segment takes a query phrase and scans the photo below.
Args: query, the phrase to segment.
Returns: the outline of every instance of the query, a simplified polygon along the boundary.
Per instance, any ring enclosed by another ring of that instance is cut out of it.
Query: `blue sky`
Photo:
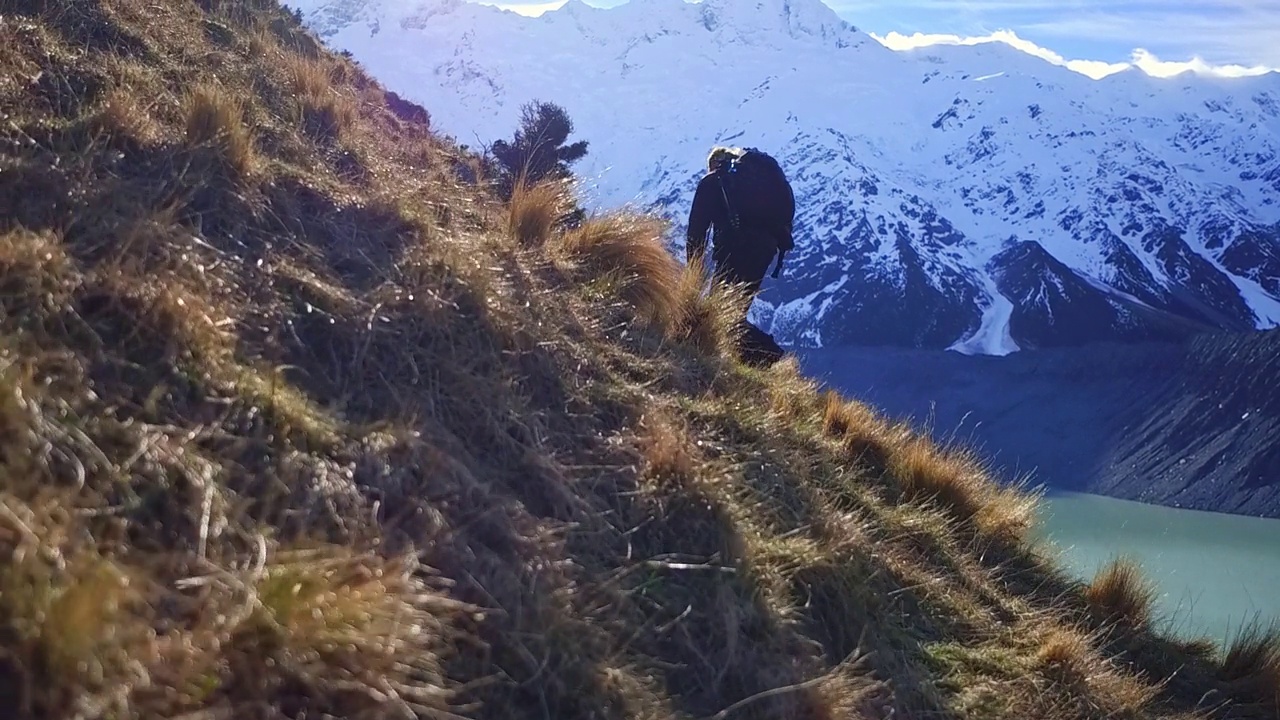
[[[1019,38],[1068,59],[1118,63],[1134,61],[1135,51],[1148,64],[1192,61],[1197,58],[1209,66],[1280,67],[1280,0],[823,0],[842,17],[862,29],[883,38],[922,35],[917,44],[952,36],[951,40],[989,36],[998,31],[1011,31]],[[559,6],[560,0],[479,0],[525,11]],[[586,0],[589,4],[605,7],[620,4],[624,0]]]

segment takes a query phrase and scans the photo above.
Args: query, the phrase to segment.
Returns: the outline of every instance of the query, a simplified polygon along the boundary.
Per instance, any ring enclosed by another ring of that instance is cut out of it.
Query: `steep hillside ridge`
[[[547,98],[564,106],[593,150],[581,167],[591,197],[603,208],[631,202],[669,215],[676,245],[707,149],[718,142],[758,145],[779,156],[794,179],[800,203],[799,246],[784,280],[767,282],[756,320],[795,347],[890,345],[1001,355],[1011,351],[1109,341],[1175,340],[1206,329],[1242,331],[1280,324],[1280,74],[1228,80],[1187,75],[1159,80],[1134,69],[1096,81],[999,43],[893,52],[835,15],[821,0],[634,0],[603,11],[574,1],[534,19],[463,1],[298,0],[307,22],[336,47],[346,48],[386,85],[432,108],[441,130],[472,144],[509,136],[524,101]]]
[[[1069,581],[1022,540],[1035,499],[996,483],[977,462],[814,387],[789,362],[761,372],[734,361],[726,328],[740,302],[720,291],[707,296],[660,244],[661,222],[624,212],[595,216],[571,232],[553,227],[566,199],[560,187],[529,188],[505,208],[458,179],[471,160],[352,64],[321,47],[271,1],[242,0],[160,3],[135,0],[5,2],[0,18],[0,495],[0,716],[8,718],[613,718],[1164,717],[1269,718],[1275,706],[1274,638],[1245,638],[1228,653],[1159,637],[1140,578],[1119,564],[1086,586]]]
[[[886,349],[813,350],[802,354],[804,372],[894,417],[973,444],[1003,472],[1060,490],[1089,492],[1183,508],[1280,518],[1280,452],[1275,441],[1280,435],[1280,392],[1272,380],[1280,369],[1280,331],[1244,334],[1206,334],[1180,344],[1111,344],[1032,351],[1005,358],[974,358],[922,351]]]

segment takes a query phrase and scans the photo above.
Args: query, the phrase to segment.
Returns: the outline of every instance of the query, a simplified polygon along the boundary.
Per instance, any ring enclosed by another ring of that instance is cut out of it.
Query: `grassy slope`
[[[1021,541],[1034,499],[992,483],[977,462],[814,387],[786,363],[764,372],[740,366],[727,354],[726,296],[703,297],[656,240],[662,228],[646,218],[605,216],[568,235],[549,230],[559,193],[538,187],[503,209],[457,179],[468,159],[417,122],[391,113],[383,89],[352,65],[328,53],[267,0],[0,0],[0,713],[11,718],[234,717],[702,718],[971,717],[1021,718],[1276,717],[1280,655],[1271,636],[1245,637],[1228,656],[1153,636],[1140,580],[1119,566],[1087,588],[1070,582]]]

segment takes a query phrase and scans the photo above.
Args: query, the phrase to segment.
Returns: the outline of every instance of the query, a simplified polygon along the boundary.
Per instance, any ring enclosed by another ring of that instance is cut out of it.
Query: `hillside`
[[[883,411],[888,416],[955,437],[982,450],[991,464],[1010,476],[1032,474],[1034,482],[1059,490],[1088,492],[1176,507],[1280,518],[1280,451],[1273,439],[1280,436],[1280,392],[1271,380],[1280,372],[1280,330],[1242,334],[1207,334],[1182,343],[1113,344],[1029,351],[1002,358],[964,357],[949,353],[885,348],[808,351],[801,356],[805,373]]]
[[[348,50],[390,89],[432,108],[439,129],[473,145],[509,136],[524,102],[540,98],[562,104],[593,151],[579,168],[588,195],[604,208],[632,202],[670,216],[677,244],[705,155],[715,142],[760,146],[779,157],[798,187],[798,245],[784,279],[766,282],[757,321],[793,347],[892,346],[1002,355],[1022,349],[1176,340],[1207,329],[1241,332],[1280,324],[1280,73],[1237,80],[1186,75],[1160,80],[1133,69],[1097,81],[1000,43],[891,51],[818,0],[633,0],[602,10],[575,0],[533,19],[461,0],[294,0],[309,25],[335,47]]]
[[[997,482],[976,461],[817,388],[790,361],[762,371],[734,362],[726,329],[734,299],[718,292],[708,297],[660,245],[661,223],[638,215],[603,213],[568,233],[551,227],[564,195],[555,187],[530,188],[505,208],[458,179],[471,160],[355,65],[325,50],[271,0],[6,0],[0,4],[0,577],[0,718],[494,718],[1273,718],[1280,703],[1280,639],[1249,633],[1227,650],[1162,639],[1139,576],[1119,563],[1085,586],[1070,580],[1023,540],[1036,500]]]

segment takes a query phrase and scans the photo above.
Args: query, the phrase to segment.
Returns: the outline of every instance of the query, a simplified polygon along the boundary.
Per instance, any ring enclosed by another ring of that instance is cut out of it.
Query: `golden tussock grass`
[[[194,148],[208,148],[214,151],[227,168],[239,176],[246,176],[253,171],[255,163],[255,152],[251,133],[245,122],[244,101],[236,97],[230,92],[216,85],[206,84],[192,89],[187,100],[186,133],[187,142]]]
[[[557,251],[579,266],[584,278],[597,274],[611,277],[618,286],[618,295],[636,310],[637,319],[661,327],[671,327],[679,323],[680,308],[679,282],[681,267],[662,243],[664,224],[648,217],[618,213],[585,220],[580,226],[565,232],[558,242]]]
[[[1243,628],[1228,645],[1221,661],[1218,672],[1219,678],[1240,688],[1249,695],[1254,704],[1264,711],[1280,712],[1280,625],[1263,626],[1255,623]]]
[[[741,337],[740,321],[746,315],[747,299],[744,293],[737,287],[708,281],[708,271],[701,261],[695,260],[686,266],[678,278],[676,293],[680,310],[675,322],[668,327],[669,337],[688,344],[705,355],[715,357],[728,357],[733,353]]]
[[[1036,661],[1046,674],[1066,683],[1080,683],[1095,669],[1091,646],[1088,638],[1077,632],[1060,629],[1054,629],[1044,637],[1035,656]]]
[[[567,183],[560,181],[545,181],[537,183],[528,183],[521,181],[516,184],[508,207],[507,218],[508,236],[522,247],[544,247],[551,241],[558,222],[570,211],[571,195]]]
[[[841,437],[848,433],[855,425],[854,411],[846,401],[835,390],[828,390],[824,392],[825,402],[823,414],[823,431],[834,437]]]
[[[371,554],[353,553],[348,547],[321,547],[281,551],[258,573],[250,589],[252,610],[226,634],[237,663],[243,663],[236,681],[251,685],[283,673],[323,694],[349,688],[348,712],[421,708],[429,714],[447,705],[438,653],[448,639],[447,616],[464,610],[424,584],[417,563],[407,558],[388,559]],[[270,697],[276,690],[259,686],[248,693]]]
[[[642,471],[647,478],[659,482],[671,482],[682,483],[695,480],[698,466],[686,435],[668,420],[659,416],[649,415],[641,420],[641,433]]]
[[[0,380],[0,717],[23,719],[313,717],[498,720],[986,717],[1002,720],[1180,717],[1210,692],[1258,711],[1273,657],[1244,641],[1225,664],[1137,631],[1121,649],[1042,629],[1070,626],[1086,595],[1036,560],[1021,536],[1035,497],[1001,484],[976,458],[820,389],[792,359],[762,370],[734,360],[747,298],[670,255],[660,220],[621,210],[574,223],[568,182],[522,187],[505,206],[479,186],[475,155],[416,122],[360,67],[327,50],[273,0],[21,2],[0,20],[0,77],[42,78],[0,86]],[[1121,671],[1127,657],[1151,674]]]
[[[98,112],[92,119],[98,130],[104,135],[117,141],[124,140],[136,143],[152,143],[159,139],[161,132],[156,122],[151,115],[147,103],[133,93],[123,88],[117,88],[107,93]]]
[[[1038,498],[1015,487],[1004,487],[991,482],[973,456],[967,452],[943,450],[927,437],[914,436],[888,448],[888,469],[908,498],[939,503],[961,519],[972,522],[977,529],[989,538],[1019,539],[1031,525],[1037,508]]]
[[[1156,590],[1136,562],[1125,558],[1117,558],[1099,571],[1088,585],[1085,595],[1091,609],[1102,618],[1134,628],[1143,628],[1151,623]]]
[[[290,54],[285,56],[285,69],[294,91],[298,108],[298,121],[306,132],[318,142],[329,143],[341,141],[353,128],[357,111],[353,100],[342,94],[334,83],[332,67],[325,60]]]
[[[803,375],[798,358],[793,355],[788,355],[768,369],[770,402],[770,411],[778,421],[789,423],[802,423],[812,420],[818,413],[816,401],[819,397],[818,382]]]

